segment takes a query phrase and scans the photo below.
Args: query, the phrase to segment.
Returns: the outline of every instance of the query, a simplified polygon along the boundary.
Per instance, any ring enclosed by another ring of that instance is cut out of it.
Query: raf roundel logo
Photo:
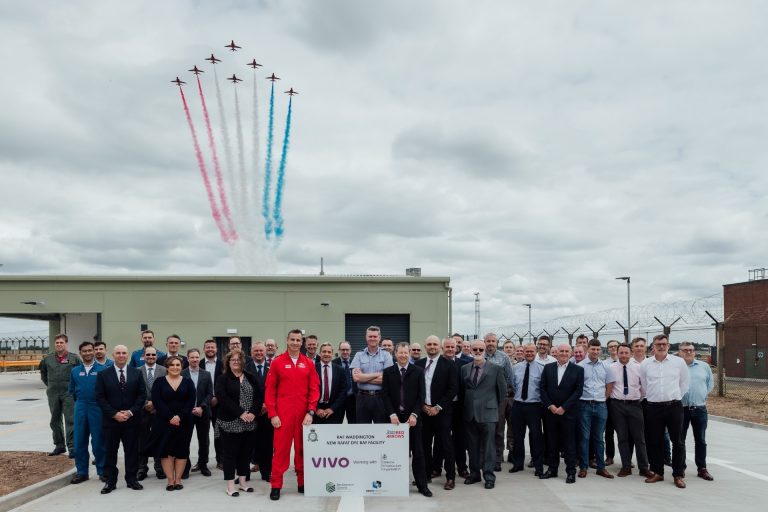
[[[309,433],[308,436],[308,441],[313,442],[314,442],[318,441],[318,437],[316,432],[314,428],[312,428]],[[333,491],[328,491],[331,492]]]

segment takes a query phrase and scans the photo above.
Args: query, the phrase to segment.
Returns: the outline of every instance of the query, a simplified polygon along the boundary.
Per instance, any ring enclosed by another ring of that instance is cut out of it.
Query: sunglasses
[[[485,350],[486,349],[478,348],[473,348],[471,349],[473,353],[483,353]]]

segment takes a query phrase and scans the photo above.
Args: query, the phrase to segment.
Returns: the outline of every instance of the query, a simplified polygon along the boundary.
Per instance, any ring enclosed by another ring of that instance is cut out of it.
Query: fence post
[[[718,396],[723,397],[725,396],[725,369],[724,365],[725,353],[725,347],[724,324],[717,321],[716,328],[717,337],[716,335],[718,362],[717,368],[718,378]]]

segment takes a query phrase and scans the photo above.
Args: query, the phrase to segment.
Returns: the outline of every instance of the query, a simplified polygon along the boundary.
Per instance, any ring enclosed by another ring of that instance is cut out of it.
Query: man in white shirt
[[[669,342],[667,335],[661,334],[654,337],[653,341],[654,355],[641,363],[641,383],[646,392],[647,404],[647,443],[650,467],[654,474],[646,479],[646,483],[653,483],[664,480],[664,455],[663,451],[664,431],[668,430],[673,449],[672,462],[674,483],[679,488],[685,488],[684,474],[685,468],[685,447],[682,438],[683,416],[682,399],[689,387],[689,374],[687,365],[682,358],[668,354]]]
[[[538,363],[543,366],[550,363],[558,361],[554,356],[550,355],[550,348],[551,342],[549,337],[545,335],[540,335],[537,342],[537,347],[538,353],[535,360]]]

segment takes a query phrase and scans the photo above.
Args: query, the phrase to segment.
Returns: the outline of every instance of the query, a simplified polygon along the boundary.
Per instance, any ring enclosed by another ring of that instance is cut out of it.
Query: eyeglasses
[[[471,349],[473,353],[483,353],[485,350],[486,349],[478,348],[473,348]]]
[[[420,349],[411,349],[412,352],[419,352],[422,350]]]
[[[694,352],[694,349],[690,348],[686,349],[680,349],[681,352]]]

